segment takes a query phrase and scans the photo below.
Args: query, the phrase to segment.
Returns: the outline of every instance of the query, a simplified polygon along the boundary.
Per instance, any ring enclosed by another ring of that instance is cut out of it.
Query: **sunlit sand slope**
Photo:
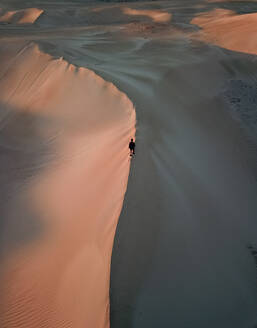
[[[22,10],[8,11],[4,13],[1,13],[0,11],[0,22],[16,24],[30,24],[34,23],[43,12],[43,10],[35,8],[29,8]]]
[[[215,44],[221,47],[231,50],[251,54],[257,54],[257,40],[256,36],[257,30],[257,13],[238,15],[231,10],[215,9],[213,11],[201,14],[193,19],[191,23],[203,28],[198,34],[201,39]]]
[[[0,308],[0,328],[38,328],[42,327],[57,328],[61,327],[94,328],[109,326],[109,289],[110,259],[116,223],[121,209],[126,188],[129,168],[127,141],[134,134],[135,114],[131,101],[113,85],[106,82],[91,71],[83,68],[77,68],[60,59],[55,59],[41,52],[34,44],[5,44],[0,53],[1,151],[1,163],[6,179],[2,177],[2,190],[9,191],[1,198],[2,236],[0,246],[4,253],[1,257],[0,286],[1,301]]]
[[[162,23],[169,22],[171,19],[171,14],[169,13],[158,10],[145,10],[133,9],[125,7],[123,10],[123,11],[126,15],[139,16],[145,16],[150,18],[155,22]]]

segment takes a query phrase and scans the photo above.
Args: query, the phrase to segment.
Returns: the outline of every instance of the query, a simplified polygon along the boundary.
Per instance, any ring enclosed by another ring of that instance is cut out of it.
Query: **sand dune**
[[[251,3],[229,1],[213,4],[198,0],[182,0],[124,3],[93,3],[82,0],[29,0],[31,6],[42,5],[44,12],[34,24],[8,26],[0,23],[0,186],[0,328],[101,328],[109,326],[109,279],[112,242],[118,216],[119,220],[112,260],[111,289],[111,328],[175,327],[186,328],[252,328],[256,326],[257,291],[256,287],[257,195],[256,143],[250,141],[245,132],[249,124],[256,131],[256,57],[228,49],[229,42],[243,44],[239,33],[254,28],[253,24],[246,26],[244,21],[247,15],[236,16],[235,12],[249,12],[255,8]],[[132,160],[129,180],[128,139],[135,134],[134,103],[138,112],[136,157]],[[3,0],[5,9],[15,11],[22,7],[22,0]],[[152,13],[172,13],[172,24],[158,22],[158,16],[148,16]],[[206,12],[220,6],[232,9],[227,11]],[[123,10],[129,7],[134,14],[125,14]],[[202,26],[193,25],[199,18]],[[230,111],[236,112],[236,121]],[[123,203],[128,180],[128,190]],[[229,110],[231,101],[235,106]]]
[[[33,24],[39,17],[43,12],[43,10],[41,9],[33,8],[29,8],[27,9],[22,10],[8,11],[6,12],[0,16],[0,22],[15,24]]]
[[[158,10],[151,10],[135,9],[129,8],[127,7],[123,9],[123,13],[127,15],[138,16],[145,16],[151,18],[154,22],[163,23],[169,22],[171,19],[171,14],[169,13]]]
[[[109,327],[109,295],[110,261],[113,239],[126,188],[129,168],[127,141],[134,134],[135,114],[131,101],[113,85],[106,82],[91,71],[83,68],[78,68],[61,59],[54,59],[43,53],[33,44],[14,43],[3,46],[0,52],[1,65],[0,70],[1,132],[2,165],[18,152],[13,168],[7,166],[4,174],[12,176],[5,184],[13,185],[14,191],[7,202],[2,231],[6,237],[1,240],[1,248],[5,255],[1,259],[0,286],[1,300],[0,326],[4,328],[77,327]],[[12,173],[22,167],[22,157],[27,172],[31,172],[28,177],[18,180]],[[23,232],[19,230],[31,217],[32,226],[37,222],[39,227],[37,232],[31,232],[31,222]],[[22,233],[23,237],[17,246],[17,235]],[[35,153],[44,147],[44,155]]]
[[[202,31],[198,33],[201,39],[215,44],[219,46],[230,50],[252,54],[257,54],[257,41],[256,37],[257,29],[257,13],[238,15],[231,10],[215,9],[213,11],[201,14],[194,18],[190,23],[196,25],[202,28]]]
[[[110,26],[120,26],[135,22],[140,23],[167,23],[171,21],[172,14],[162,9],[139,9],[135,3],[129,7],[118,4],[101,5],[97,4],[96,6],[83,6],[78,8],[75,6],[71,10],[65,7],[55,10],[51,7],[44,11],[44,14],[37,20],[37,26],[44,27],[55,26],[97,26],[101,25],[105,27]]]

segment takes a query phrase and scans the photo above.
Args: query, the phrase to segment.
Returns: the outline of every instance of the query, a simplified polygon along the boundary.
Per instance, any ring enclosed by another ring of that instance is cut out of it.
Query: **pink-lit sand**
[[[8,11],[4,12],[0,12],[0,22],[19,24],[33,24],[43,12],[43,10],[42,9],[32,8],[29,8],[22,10]]]
[[[124,7],[126,8],[123,8],[123,13],[127,15],[138,16],[145,16],[151,18],[154,22],[161,23],[166,23],[170,21],[172,16],[171,14],[164,11],[158,10],[153,10],[133,9],[128,7]]]
[[[248,55],[256,53],[256,13],[237,15],[234,1],[225,3],[229,10],[217,9],[219,5],[195,0],[122,3],[110,3],[58,0],[44,1],[38,9],[22,9],[22,1],[5,0],[0,19],[0,168],[0,225],[0,328],[109,328],[110,265],[114,234],[126,191],[130,166],[128,142],[135,134],[135,104],[138,114],[137,154],[133,161],[128,190],[121,217],[112,258],[111,297],[111,328],[179,327],[238,328],[256,326],[256,262],[246,245],[256,243],[257,188],[256,183],[256,147],[248,143],[240,118],[234,119],[230,114],[232,106],[224,101],[224,90],[229,89],[234,105],[240,104],[241,115],[251,127],[255,125],[255,88],[246,84],[256,80],[255,57]],[[30,0],[29,6],[39,6],[39,1]]]
[[[16,115],[25,115],[34,117],[37,121],[34,127],[41,142],[48,144],[55,160],[42,163],[42,167],[36,175],[31,178],[14,199],[14,207],[19,200],[35,215],[43,227],[43,232],[38,239],[24,246],[3,261],[1,265],[1,309],[0,324],[1,328],[60,327],[109,327],[109,290],[110,262],[113,240],[117,221],[120,213],[127,184],[130,161],[128,159],[127,141],[135,134],[135,111],[129,99],[112,84],[105,81],[89,70],[75,67],[60,59],[55,60],[42,52],[33,44],[12,44],[5,47],[0,53],[1,64],[0,101],[11,108],[6,114],[7,120]],[[14,214],[19,218],[19,212],[14,210]]]
[[[257,14],[255,13],[239,15],[230,10],[216,9],[206,13],[200,14],[191,21],[191,24],[194,24],[198,26],[202,29],[197,35],[201,39],[208,42],[213,43],[221,47],[234,51],[252,54],[257,54],[257,40],[256,36],[257,30]]]

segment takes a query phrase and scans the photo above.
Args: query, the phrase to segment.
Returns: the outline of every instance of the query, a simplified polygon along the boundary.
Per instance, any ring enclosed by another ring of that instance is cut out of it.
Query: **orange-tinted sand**
[[[20,214],[18,204],[22,203],[23,209],[34,215],[33,219],[39,221],[42,228],[39,235],[32,241],[23,244],[17,249],[5,249],[5,257],[1,263],[0,287],[1,301],[0,328],[39,328],[43,327],[54,328],[65,327],[88,328],[109,327],[109,293],[110,261],[114,235],[126,188],[130,163],[127,146],[129,138],[133,136],[135,131],[135,112],[131,101],[112,84],[105,81],[89,70],[72,66],[62,59],[55,60],[42,52],[33,44],[9,44],[2,48],[0,55],[1,64],[0,101],[10,109],[5,113],[7,125],[17,115],[33,118],[33,127],[39,139],[38,146],[42,143],[49,148],[52,160],[42,162],[37,174],[28,179],[18,193],[12,196],[11,205],[18,221]],[[26,146],[25,139],[20,141]]]
[[[241,124],[249,124],[250,130],[256,126],[254,83],[257,74],[254,57],[220,48],[249,52],[253,40],[255,14],[238,16],[232,11],[215,11],[203,14],[210,6],[195,0],[159,2],[112,3],[94,4],[83,1],[50,0],[41,2],[44,13],[34,24],[18,25],[17,15],[9,16],[10,27],[0,23],[0,144],[1,148],[0,193],[1,218],[0,225],[0,328],[109,328],[109,296],[110,262],[114,233],[126,190],[129,169],[128,140],[135,134],[135,111],[129,98],[136,104],[139,120],[138,152],[132,166],[128,191],[121,217],[112,259],[111,312],[111,328],[140,328],[157,327],[238,328],[255,326],[257,305],[255,252],[257,224],[256,146],[247,140]],[[20,8],[22,1],[6,0],[3,15],[6,11]],[[238,122],[229,114],[238,103]],[[227,90],[231,96],[232,104],[227,104],[222,93]],[[171,12],[175,24],[169,24],[170,16],[157,16]],[[98,75],[118,86],[123,93]],[[40,2],[29,0],[31,8]],[[246,247],[253,244],[252,252]],[[25,40],[33,40],[38,46]]]
[[[35,8],[28,8],[23,10],[9,11],[6,12],[0,16],[0,22],[12,23],[17,24],[30,24],[34,23],[43,12],[43,10]]]
[[[190,23],[197,25],[203,29],[198,33],[198,37],[203,40],[217,45],[224,48],[235,51],[252,54],[257,54],[257,40],[256,36],[257,32],[257,13],[238,15],[231,10],[215,9],[213,11],[201,14],[194,18]]]
[[[150,18],[155,22],[160,23],[166,23],[170,21],[172,16],[171,14],[160,10],[144,10],[128,8],[128,7],[123,9],[123,13],[127,15],[138,16],[146,16]]]

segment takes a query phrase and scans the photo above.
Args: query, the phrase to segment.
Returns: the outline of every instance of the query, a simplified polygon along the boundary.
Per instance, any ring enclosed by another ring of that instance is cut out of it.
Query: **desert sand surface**
[[[23,10],[9,11],[5,12],[0,12],[1,16],[0,17],[0,21],[1,23],[18,24],[33,24],[43,12],[44,11],[36,8],[27,8]]]
[[[257,324],[257,125],[255,17],[257,8],[255,1],[205,1],[181,0],[119,3],[72,1],[11,1],[0,1],[4,13],[34,7],[43,12],[34,23],[20,26],[16,24],[0,25],[1,177],[1,222],[0,326],[6,328],[20,327],[131,328],[168,327],[189,328],[254,328]],[[130,161],[128,154],[128,141],[135,133],[136,124],[136,156]]]
[[[107,82],[88,69],[76,67],[62,59],[54,59],[41,51],[35,43],[21,42],[1,43],[0,58],[2,65],[0,69],[1,129],[2,198],[1,203],[4,219],[1,225],[1,251],[0,290],[1,296],[0,327],[109,327],[109,295],[110,263],[114,234],[127,184],[129,165],[127,149],[127,140],[134,135],[135,113],[132,102],[112,84]]]
[[[257,13],[253,13],[249,14],[239,15],[235,12],[229,10],[221,9],[216,9],[212,11],[202,14],[201,14],[192,20],[191,23],[196,25],[202,28],[201,32],[199,33],[203,39],[212,43],[216,44],[221,47],[234,51],[241,52],[249,54],[257,54],[257,41],[256,37],[257,29]]]
[[[157,10],[141,10],[128,8],[124,8],[123,11],[126,15],[143,16],[150,17],[154,22],[163,23],[169,22],[171,19],[171,14],[166,12],[164,12]]]

